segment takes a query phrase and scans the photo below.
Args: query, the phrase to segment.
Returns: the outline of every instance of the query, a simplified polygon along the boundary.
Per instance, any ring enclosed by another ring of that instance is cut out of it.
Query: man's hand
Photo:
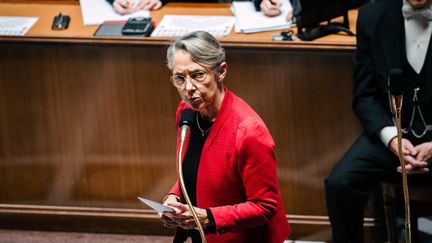
[[[133,7],[134,7],[132,1],[128,0],[115,0],[113,3],[113,7],[116,12],[122,15],[123,15],[127,14],[132,13]]]
[[[260,5],[261,11],[266,15],[270,17],[278,16],[281,12],[280,7],[281,5],[280,0],[262,0],[261,4]]]
[[[145,10],[156,10],[160,8],[161,8],[162,4],[163,3],[159,0],[139,0],[136,5],[134,9],[134,11]]]
[[[423,158],[431,158],[432,143],[430,146],[421,144],[414,147],[412,143],[403,137],[402,142],[402,148],[403,158],[405,162],[405,169],[408,174],[423,173],[427,173],[429,170],[427,161]],[[390,150],[398,157],[398,141],[396,136],[390,141],[389,146]],[[401,165],[397,169],[398,173],[402,171]],[[419,154],[422,150],[421,155]]]
[[[115,0],[113,3],[113,7],[116,12],[122,15],[129,14],[133,13],[140,10],[154,10],[158,9],[162,6],[162,2],[159,0],[136,0],[138,1],[130,0]]]

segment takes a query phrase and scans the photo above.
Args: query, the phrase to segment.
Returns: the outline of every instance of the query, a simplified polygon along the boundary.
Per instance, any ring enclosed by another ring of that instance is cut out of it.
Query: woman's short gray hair
[[[185,35],[180,38],[176,40],[168,47],[167,54],[167,66],[171,71],[173,67],[172,65],[174,53],[179,50],[183,50],[191,55],[192,60],[200,65],[208,68],[215,69],[219,67],[219,65],[225,61],[225,50],[221,46],[217,39],[207,32],[203,31],[196,31]]]

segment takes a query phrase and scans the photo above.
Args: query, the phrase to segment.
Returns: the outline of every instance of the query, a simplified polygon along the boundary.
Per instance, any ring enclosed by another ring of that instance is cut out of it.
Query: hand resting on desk
[[[128,14],[141,10],[154,10],[158,9],[162,6],[162,2],[159,0],[114,0],[113,3],[113,7],[115,11],[122,15],[127,14]]]

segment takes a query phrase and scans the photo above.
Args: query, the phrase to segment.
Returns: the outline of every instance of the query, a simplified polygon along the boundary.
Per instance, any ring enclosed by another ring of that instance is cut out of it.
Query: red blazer
[[[286,216],[279,189],[276,170],[275,147],[273,139],[259,115],[244,101],[225,88],[225,96],[220,110],[204,145],[200,161],[197,178],[197,207],[202,208],[210,208],[215,220],[217,233],[206,233],[206,242],[233,242],[237,243],[246,242],[281,243],[287,238],[291,232]],[[182,198],[178,179],[170,192]],[[179,105],[176,116],[177,124],[182,110],[189,107],[182,101]],[[179,134],[177,134],[177,154],[179,147]]]

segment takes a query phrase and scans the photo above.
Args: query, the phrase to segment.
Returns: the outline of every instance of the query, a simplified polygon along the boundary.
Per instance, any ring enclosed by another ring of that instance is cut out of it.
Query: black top
[[[182,166],[183,166],[183,173],[185,185],[191,202],[194,206],[197,206],[196,188],[197,178],[201,154],[206,140],[213,124],[214,123],[203,119],[197,112],[195,115],[195,122],[191,128],[191,132],[187,149]],[[206,227],[205,231],[210,233],[212,232],[216,232],[215,226],[215,222],[212,214],[210,210],[206,209],[210,224]],[[198,230],[188,230],[186,233],[192,238],[193,242],[201,242],[200,236]],[[185,199],[181,203],[186,203]]]
[[[197,207],[196,192],[196,184],[199,165],[201,155],[203,147],[211,128],[213,122],[207,121],[201,118],[201,117],[197,112],[195,115],[195,121],[192,127],[189,141],[183,163],[184,182],[188,192],[190,198],[193,205]],[[200,128],[206,132],[202,133]]]

